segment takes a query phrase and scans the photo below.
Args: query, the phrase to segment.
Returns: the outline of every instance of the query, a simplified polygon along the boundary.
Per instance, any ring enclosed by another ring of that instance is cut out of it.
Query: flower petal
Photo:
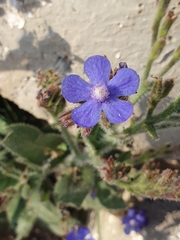
[[[90,97],[90,84],[89,84],[79,76],[73,74],[66,77],[65,78],[62,83],[62,94],[65,99],[70,102],[75,103],[88,100]]]
[[[146,219],[145,216],[139,215],[141,214],[136,214],[135,218],[138,223],[143,225],[144,224]]]
[[[127,216],[123,216],[122,220],[122,224],[125,224],[130,223],[128,222],[132,219]]]
[[[96,102],[92,99],[84,103],[83,104],[72,111],[72,119],[74,123],[81,127],[87,128],[92,127],[97,124],[100,118],[101,109],[102,107],[101,103]]]
[[[84,64],[84,71],[87,76],[90,80],[92,84],[107,84],[107,82],[108,82],[111,69],[111,67],[110,63],[108,59],[104,57],[99,55],[94,55],[96,56],[92,56],[87,59]]]
[[[116,124],[126,121],[132,114],[133,112],[133,105],[129,102],[117,99],[118,98],[110,98],[102,104],[102,109],[104,112],[109,121],[110,122]]]
[[[66,240],[84,240],[82,239],[86,240],[84,239],[89,240],[94,240],[91,236],[90,230],[86,227],[79,227],[78,231],[77,229],[76,231],[75,229],[70,232],[66,237]]]
[[[111,93],[111,96],[117,97],[120,96],[128,96],[136,93],[139,86],[139,83],[140,79],[138,74],[133,69],[127,68],[121,68],[117,73],[109,82],[108,84],[108,88]]]
[[[90,234],[90,230],[88,228],[84,227],[80,227],[78,230],[78,238],[83,239],[89,234]]]
[[[131,228],[131,226],[129,224],[125,226],[124,231],[127,235],[130,234]]]
[[[76,236],[74,231],[70,232],[66,237],[66,240],[77,240],[77,236]]]
[[[128,211],[127,215],[129,216],[127,217],[134,218],[136,215],[136,209],[132,208],[131,207]]]

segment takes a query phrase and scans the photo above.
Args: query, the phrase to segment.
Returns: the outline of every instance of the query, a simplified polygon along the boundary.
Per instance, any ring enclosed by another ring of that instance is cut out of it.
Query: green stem
[[[150,58],[149,58],[146,66],[144,72],[142,79],[142,82],[146,81],[148,77],[153,63],[154,59]]]
[[[180,60],[180,46],[178,46],[178,47],[173,54],[173,56],[171,60],[169,62],[162,70],[158,75],[159,77],[163,76],[166,72],[170,70],[170,69],[176,62]]]
[[[15,157],[15,161],[24,165],[25,165],[29,166],[27,167],[35,171],[36,172],[42,172],[42,167],[36,164],[32,163],[28,161],[29,162],[26,161],[22,158],[21,157],[17,157],[16,159]]]
[[[169,4],[170,0],[160,0],[158,9],[155,20],[154,21],[152,29],[153,29],[152,42],[152,48],[146,65],[143,76],[141,80],[141,85],[138,91],[138,94],[134,95],[132,99],[132,103],[135,104],[145,93],[149,91],[149,90],[145,84],[144,83],[147,79],[149,75],[152,65],[154,61],[159,55],[162,51],[165,45],[165,40],[166,39],[162,38],[157,39],[157,36],[160,22],[166,11],[167,7]]]
[[[90,156],[91,160],[91,164],[97,169],[98,169],[103,166],[103,163],[99,156],[98,156],[94,147],[91,143],[88,138],[84,138],[84,142],[88,150],[88,155]]]
[[[138,90],[137,94],[134,94],[131,98],[130,96],[130,101],[133,105],[145,94],[151,90],[151,87],[153,83],[147,82],[143,81],[145,82],[141,82],[141,84]]]
[[[61,131],[71,151],[72,151],[77,155],[81,154],[80,153],[79,149],[78,148],[72,139],[72,137],[69,133],[65,127],[61,126]]]
[[[154,116],[147,118],[141,122],[134,125],[133,126],[126,129],[122,132],[124,134],[128,134],[128,136],[133,135],[139,133],[141,133],[145,131],[145,124],[152,125],[154,125],[162,121],[168,120],[171,114],[175,112],[176,113],[180,113],[180,97],[179,97],[172,103],[162,112]]]
[[[174,112],[179,113],[180,111],[180,97],[178,98],[172,103],[162,112],[148,119],[146,119],[146,121],[149,125],[150,123],[154,124],[158,124],[157,123],[165,120],[168,119],[169,116]]]
[[[143,121],[135,125],[133,125],[133,126],[126,129],[122,132],[124,134],[128,134],[128,136],[133,135],[137,133],[140,133],[144,131],[144,126],[143,125],[145,121],[144,119]]]
[[[153,45],[157,38],[159,27],[161,21],[166,12],[168,6],[170,2],[170,0],[160,0],[158,6],[158,7],[154,21],[152,27],[152,32],[153,30],[152,37],[152,41],[151,45]]]
[[[16,180],[19,180],[19,177],[12,173],[8,173],[5,169],[0,166],[0,172],[4,175],[8,177],[12,178]]]
[[[149,108],[147,113],[146,118],[147,119],[151,117],[155,108]]]
[[[63,127],[65,126],[60,126],[60,131],[61,129],[62,135],[63,135],[66,142],[69,147],[70,151],[72,151],[76,154],[74,155],[80,155],[80,152],[78,147],[74,142],[71,135],[69,133],[67,129],[68,128]],[[57,116],[53,115],[51,116],[53,116],[55,125],[57,124],[59,126],[57,118]]]
[[[171,67],[175,64],[177,60],[175,62],[175,59],[171,59],[170,61],[162,70],[158,75],[159,77],[163,76],[166,72],[170,70]]]
[[[144,74],[142,78],[142,82],[146,81],[149,75],[152,65],[154,61],[160,54],[164,48],[165,46],[165,42],[166,42],[165,38],[159,38],[159,40],[158,38],[154,44],[153,44],[148,60],[147,64],[145,68]]]
[[[174,12],[173,11],[169,11],[168,16],[167,14],[166,18],[163,23],[161,28],[160,29],[158,34],[158,38],[166,38],[169,31],[172,25],[177,18],[177,16],[174,16]]]

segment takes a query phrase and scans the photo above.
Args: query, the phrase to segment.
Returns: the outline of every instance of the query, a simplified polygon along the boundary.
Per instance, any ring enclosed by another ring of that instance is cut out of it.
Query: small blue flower
[[[82,105],[76,108],[72,112],[72,119],[74,123],[81,127],[87,128],[95,126],[98,122],[102,111],[104,112],[107,118],[110,123],[118,124],[125,121],[132,115],[133,111],[133,106],[130,102],[118,99],[118,97],[123,96],[128,96],[132,94],[136,93],[139,85],[139,77],[137,73],[132,69],[128,68],[123,68],[117,71],[114,77],[109,81],[109,78],[111,70],[111,66],[109,60],[102,56],[96,55],[90,57],[85,61],[84,66],[84,71],[87,76],[90,80],[90,83],[88,83],[79,76],[74,74],[68,76],[63,80],[62,87],[62,94],[65,99],[70,102],[75,103],[84,102]]]
[[[97,198],[96,197],[96,189],[92,189],[90,193],[90,197],[93,199]]]
[[[91,234],[89,229],[85,227],[77,227],[79,228],[75,228],[66,236],[66,240],[94,240],[94,238],[92,238]]]
[[[133,208],[132,208],[128,210],[127,216],[124,216],[122,219],[122,223],[125,224],[124,232],[127,234],[129,234],[131,230],[134,230],[136,232],[140,232],[144,226],[146,226],[148,223],[148,219],[147,219],[145,210],[141,210],[138,212]]]

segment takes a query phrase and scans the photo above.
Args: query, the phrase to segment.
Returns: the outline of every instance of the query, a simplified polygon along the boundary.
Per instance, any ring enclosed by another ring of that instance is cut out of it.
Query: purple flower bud
[[[119,67],[120,69],[124,68],[128,68],[127,63],[125,62],[121,62],[119,63]]]

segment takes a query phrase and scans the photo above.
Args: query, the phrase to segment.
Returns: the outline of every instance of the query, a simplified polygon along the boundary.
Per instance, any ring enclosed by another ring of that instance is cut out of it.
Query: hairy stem
[[[159,77],[163,76],[166,72],[170,70],[170,69],[176,62],[180,60],[180,46],[178,46],[178,47],[174,52],[172,58],[168,63],[161,71],[158,75]]]
[[[79,156],[80,152],[77,146],[74,142],[71,135],[69,133],[65,127],[61,126],[61,131],[66,141],[66,142],[72,152],[73,151],[77,156],[78,154]]]
[[[158,7],[154,21],[152,27],[152,39],[151,44],[152,46],[155,42],[157,38],[159,27],[161,21],[166,12],[168,6],[170,2],[170,0],[160,0],[158,6]]]

